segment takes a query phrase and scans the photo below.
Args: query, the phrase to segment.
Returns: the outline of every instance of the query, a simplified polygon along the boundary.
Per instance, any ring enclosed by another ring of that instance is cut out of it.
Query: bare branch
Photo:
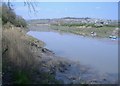
[[[32,12],[36,12],[35,6],[37,6],[35,2],[35,0],[24,0],[23,4],[24,2],[24,6],[27,6],[29,11]],[[11,0],[8,0],[7,3],[7,4],[10,9],[14,8],[12,6],[12,4]]]

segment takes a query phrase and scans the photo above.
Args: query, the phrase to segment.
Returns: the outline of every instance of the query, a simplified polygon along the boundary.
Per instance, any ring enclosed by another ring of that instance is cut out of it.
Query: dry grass
[[[18,28],[11,26],[12,27],[8,29],[4,28],[3,32],[2,43],[2,50],[3,66],[3,74],[4,72],[3,79],[3,83],[16,83],[21,84],[29,83],[27,84],[39,83],[43,83],[47,81],[49,82],[46,83],[50,83],[49,81],[51,81],[51,83],[55,83],[54,82],[56,83],[54,76],[48,74],[47,76],[43,71],[39,71],[40,65],[41,67],[40,63],[42,59],[38,60],[38,53],[43,53],[40,51],[38,52],[39,49],[37,49],[39,45],[40,48],[41,50],[44,45],[44,43],[38,40],[26,35],[24,31],[19,28]],[[38,46],[32,46],[30,45],[34,43],[36,45]],[[45,56],[41,56],[42,58]],[[35,51],[37,52],[32,52]],[[38,78],[38,82],[37,80]],[[44,78],[41,78],[42,77]],[[48,77],[50,78],[47,78]]]
[[[12,26],[12,27],[8,29],[4,28],[3,27],[2,43],[2,53],[3,69],[3,73],[6,73],[3,76],[3,83],[30,83],[30,81],[32,77],[30,74],[32,73],[37,66],[35,66],[39,63],[38,62],[36,59],[35,55],[31,51],[32,47],[31,49],[30,42],[32,42],[28,39],[23,30],[20,29],[22,28],[17,28]],[[29,78],[28,76],[29,74]]]
[[[3,53],[6,49],[8,50],[4,53],[3,58],[8,59],[13,63],[21,68],[35,67],[34,66],[34,65],[36,62],[34,56],[34,54],[29,50],[31,49],[29,45],[29,41],[24,39],[26,38],[26,37],[24,33],[21,32],[20,27],[19,29],[14,27],[8,30],[8,29],[3,30],[3,34],[2,45]]]

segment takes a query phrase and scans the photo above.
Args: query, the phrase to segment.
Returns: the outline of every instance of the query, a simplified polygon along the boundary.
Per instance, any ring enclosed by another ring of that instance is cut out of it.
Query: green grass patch
[[[65,23],[61,24],[51,24],[54,26],[62,26],[75,27],[81,26],[88,27],[97,27],[95,28],[99,27],[103,27],[101,26],[99,26],[93,23]]]
[[[53,26],[55,25],[51,26],[52,29],[63,32],[67,32],[75,34],[82,35],[84,34],[86,36],[91,36],[91,32],[96,32],[97,33],[97,37],[103,37],[101,38],[108,37],[110,37],[108,36],[112,34],[112,32],[116,29],[114,28],[118,28],[114,26],[114,27],[109,26],[97,27],[88,27],[90,28],[84,27],[85,28],[76,26],[73,27],[65,26]]]
[[[58,84],[63,83],[55,79],[55,75],[51,75],[50,73],[42,72],[44,73],[40,73],[39,75],[41,79],[41,82],[39,83],[44,84]]]
[[[45,43],[42,41],[35,38],[31,36],[28,36],[28,41],[32,42],[30,43],[35,43],[36,41],[37,45],[38,45],[42,47],[45,46]]]
[[[15,80],[14,83],[17,84],[23,84],[30,83],[30,81],[31,81],[29,76],[28,73],[27,73],[24,71],[16,71],[13,78]]]
[[[31,36],[29,36],[29,40],[32,42],[38,41],[37,40],[37,39]]]

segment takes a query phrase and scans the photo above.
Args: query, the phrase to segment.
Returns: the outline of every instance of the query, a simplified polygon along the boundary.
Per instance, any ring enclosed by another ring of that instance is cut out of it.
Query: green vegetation
[[[4,3],[2,5],[2,21],[3,25],[9,22],[10,23],[18,27],[26,27],[27,25],[26,21],[21,17],[15,14],[14,10],[8,6]]]
[[[88,27],[98,28],[101,27],[114,27],[118,26],[113,24],[109,25],[111,24],[107,25],[103,25],[97,24],[99,25],[92,23],[62,23],[58,24],[52,24],[50,25],[58,26],[62,26],[75,27],[81,26]]]
[[[18,71],[15,72],[13,77],[14,81],[14,83],[19,84],[23,84],[30,83],[30,78],[27,72],[18,70]]]
[[[86,22],[85,22],[81,20],[78,19],[80,18],[71,18],[75,20],[70,20],[69,16],[68,18],[67,16],[68,20],[62,19],[50,19],[52,20],[48,19],[50,20],[46,19],[40,19],[27,21],[29,22],[29,26],[32,27],[33,27],[33,29],[31,28],[32,30],[43,31],[48,31],[52,30],[53,31],[66,32],[75,34],[80,35],[87,36],[98,37],[103,38],[107,38],[112,35],[116,36],[117,38],[119,33],[118,25],[117,21],[114,21],[112,20],[109,22],[105,20],[103,20],[102,24],[100,20],[97,20],[99,21],[95,23],[94,21],[87,21],[84,19]],[[90,33],[94,32],[95,34],[94,36],[92,36],[94,35]]]
[[[16,18],[15,23],[14,21],[15,26],[20,27],[26,27],[27,25],[26,21],[20,16],[16,16]]]
[[[60,84],[61,82],[55,79],[55,76],[50,74],[50,73],[41,72],[41,74],[40,72],[38,76],[42,77],[41,78],[41,79],[42,80],[37,83],[44,84]]]
[[[72,27],[81,26],[90,27],[88,26],[95,27],[99,27],[97,25],[90,23],[91,24],[83,23],[63,23],[65,24],[60,24],[60,27],[61,26],[65,26]],[[59,26],[59,24],[52,24],[58,26]]]
[[[95,27],[87,26],[89,27],[83,26],[70,26],[72,27],[66,26],[61,26],[51,25],[51,27],[50,25],[51,29],[63,32],[67,32],[76,34],[81,35],[87,36],[91,36],[91,32],[96,32],[97,36],[96,34],[97,37],[103,37],[101,38],[107,37],[108,38],[113,32],[117,27],[113,26],[115,27],[111,26],[109,26]],[[115,35],[117,36],[117,32]]]

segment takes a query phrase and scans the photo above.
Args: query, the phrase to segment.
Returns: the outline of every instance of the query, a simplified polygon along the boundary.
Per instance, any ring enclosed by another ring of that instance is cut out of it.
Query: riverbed
[[[79,62],[81,64],[90,66],[92,68],[97,71],[101,73],[105,73],[116,74],[118,73],[118,44],[117,40],[105,39],[101,39],[86,37],[81,36],[67,33],[49,32],[42,32],[34,31],[30,31],[26,34],[28,34],[40,40],[41,40],[46,43],[46,45],[45,47],[53,51],[56,55],[61,56],[70,60]]]

